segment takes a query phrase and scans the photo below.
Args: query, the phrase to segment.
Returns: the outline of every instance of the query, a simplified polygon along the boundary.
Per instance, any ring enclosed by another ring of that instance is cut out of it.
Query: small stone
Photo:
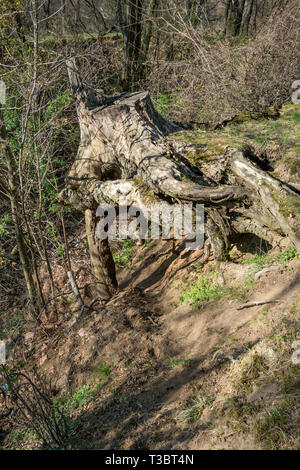
[[[218,285],[223,286],[225,285],[225,279],[223,273],[219,273],[217,280]]]
[[[87,336],[87,333],[85,329],[83,328],[82,328],[78,331],[78,335],[81,337],[83,337]]]
[[[268,348],[264,351],[264,355],[268,357],[270,359],[275,359],[276,357],[276,353],[272,348]]]

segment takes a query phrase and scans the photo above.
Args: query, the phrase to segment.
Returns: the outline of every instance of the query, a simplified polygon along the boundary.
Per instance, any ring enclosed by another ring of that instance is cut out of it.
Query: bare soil
[[[228,297],[203,303],[200,308],[186,303],[180,304],[180,294],[187,284],[217,268],[221,282],[224,286],[242,284],[259,269],[240,263],[238,259],[218,265],[211,259],[203,269],[197,264],[203,252],[184,251],[184,246],[178,242],[175,254],[172,250],[172,241],[154,241],[147,245],[135,247],[129,267],[119,270],[120,291],[105,305],[96,304],[76,321],[76,314],[67,314],[77,306],[73,300],[66,308],[65,319],[55,319],[43,328],[30,328],[22,345],[22,353],[27,365],[36,366],[41,374],[51,383],[52,393],[57,396],[64,390],[73,392],[88,384],[102,384],[92,400],[72,412],[73,427],[69,444],[74,449],[260,449],[261,445],[255,434],[232,429],[224,412],[228,397],[237,395],[232,386],[233,371],[240,359],[254,351],[264,354],[263,341],[282,320],[299,298],[300,281],[299,260],[288,261],[285,265],[271,265],[269,270],[258,275],[243,301]],[[89,286],[93,283],[84,252],[77,249],[73,267],[80,287],[88,286],[82,290],[85,303],[89,305],[95,296]],[[264,384],[248,393],[246,400],[252,403],[262,400],[271,404],[278,396],[278,387],[274,384]],[[187,419],[187,411],[199,396],[209,397],[195,419]],[[264,301],[276,300],[280,302],[240,310],[236,308],[249,301]],[[64,291],[70,289],[58,262],[54,269]],[[108,369],[106,374],[101,373],[101,367],[104,363]]]

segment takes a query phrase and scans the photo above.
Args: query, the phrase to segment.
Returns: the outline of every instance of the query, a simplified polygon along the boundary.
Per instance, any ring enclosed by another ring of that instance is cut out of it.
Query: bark
[[[111,297],[116,291],[118,286],[116,277],[115,266],[108,241],[107,239],[101,240],[96,237],[96,216],[93,210],[89,209],[86,209],[85,214],[86,227],[87,231],[87,236],[91,260],[95,276],[97,279],[97,290],[101,299],[106,299]]]
[[[145,64],[147,60],[151,41],[153,33],[153,24],[156,19],[157,14],[157,10],[160,4],[160,0],[150,0],[147,17],[148,16],[146,24],[144,28],[144,31],[141,50],[141,56],[140,60],[141,64],[141,78],[144,78],[146,74],[146,66]]]
[[[101,98],[97,97],[93,90],[84,88],[81,79],[77,70],[75,61],[68,61],[68,69],[70,84],[77,100],[77,109],[81,130],[81,141],[78,153],[77,162],[72,174],[77,174],[75,178],[70,177],[73,184],[82,178],[85,178],[85,174],[80,172],[76,173],[76,167],[82,165],[88,167],[83,171],[87,171],[87,181],[91,182],[90,175],[97,175],[97,181],[101,181],[102,173],[94,156],[94,151],[92,147],[93,138],[89,134],[89,129],[87,129],[89,110],[101,104]],[[98,282],[97,289],[101,298],[105,299],[111,296],[116,290],[118,285],[115,271],[115,267],[108,240],[101,240],[97,239],[95,234],[97,221],[96,218],[94,202],[91,197],[91,204],[88,204],[84,207],[79,208],[85,212],[85,218],[87,235],[91,261],[95,276]],[[70,206],[77,207],[75,202]]]
[[[129,12],[128,17],[128,22],[124,30],[126,41],[126,45],[125,49],[126,53],[125,70],[125,79],[124,88],[127,90],[132,90],[139,80],[140,78],[142,67],[141,41],[142,31],[142,14],[143,0],[131,0],[128,7]]]
[[[172,138],[172,133],[179,130],[178,126],[166,120],[155,111],[148,92],[127,93],[105,100],[83,86],[76,72],[73,78],[73,87],[76,97],[78,114],[81,132],[81,141],[77,157],[66,179],[66,186],[59,196],[60,203],[87,212],[90,238],[94,237],[90,245],[91,252],[95,252],[93,264],[99,278],[111,279],[105,293],[110,294],[116,287],[115,274],[111,269],[111,258],[106,257],[105,270],[103,266],[104,252],[109,245],[98,246],[94,251],[95,240],[94,232],[95,222],[95,211],[98,205],[104,203],[118,206],[120,197],[126,197],[128,205],[150,205],[153,200],[171,203],[179,200],[204,203],[206,215],[205,236],[209,241],[216,259],[225,259],[231,236],[235,233],[251,233],[269,242],[274,246],[280,244],[283,239],[300,251],[300,192],[264,171],[241,152],[235,149],[227,149],[222,159],[211,161],[201,161],[199,167],[195,167],[188,159],[189,149],[185,152]],[[69,62],[69,67],[75,71],[75,65]]]
[[[254,0],[246,0],[244,4],[242,18],[240,28],[240,34],[247,35],[248,35],[249,30],[249,26],[253,10],[254,4]]]
[[[227,0],[226,6],[225,17],[225,32],[226,36],[235,36],[239,34],[239,30],[241,21],[241,13],[239,0]]]
[[[253,11],[254,4],[254,0],[227,0],[225,12],[225,32],[226,36],[236,36],[240,34],[247,35],[249,31],[249,26]]]

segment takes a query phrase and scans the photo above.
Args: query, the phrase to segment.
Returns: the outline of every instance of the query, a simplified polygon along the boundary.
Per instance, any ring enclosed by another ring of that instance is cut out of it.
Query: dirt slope
[[[238,245],[232,251],[233,261],[216,266],[212,260],[203,268],[196,263],[202,252],[186,252],[179,246],[179,253],[172,255],[172,241],[154,242],[146,246],[133,248],[126,268],[119,271],[121,286],[120,292],[104,306],[99,306],[76,321],[73,317],[44,333],[39,329],[24,348],[27,363],[36,364],[51,384],[53,394],[59,397],[64,389],[68,392],[69,410],[73,425],[68,445],[72,448],[165,449],[197,449],[224,448],[241,449],[269,447],[295,448],[299,440],[297,428],[297,412],[288,424],[292,431],[286,431],[286,420],[280,421],[282,437],[273,437],[270,444],[257,424],[286,400],[289,393],[294,397],[300,369],[296,369],[291,360],[293,339],[299,336],[299,327],[296,321],[300,308],[300,280],[298,255],[287,256],[268,254],[258,262],[250,253],[241,260]],[[202,278],[211,279],[219,294],[215,298],[206,287],[207,300],[196,303],[192,300],[180,301],[181,295]],[[236,309],[248,301],[279,301],[241,310]],[[292,392],[285,391],[286,381],[282,375],[283,364],[288,375]],[[294,401],[288,407],[294,408]]]
[[[55,299],[55,308],[48,319],[43,313],[43,328],[38,328],[27,319],[24,329],[17,337],[19,345],[15,352],[16,360],[24,362],[27,371],[36,367],[50,387],[51,393],[70,417],[71,427],[65,447],[76,449],[250,449],[300,449],[300,365],[291,361],[297,354],[294,342],[300,339],[300,257],[294,250],[268,251],[269,247],[260,240],[245,236],[232,242],[229,262],[216,264],[211,258],[203,267],[201,263],[202,250],[187,252],[179,241],[174,252],[172,241],[152,241],[139,246],[131,242],[115,243],[114,249],[121,291],[105,305],[95,302],[94,278],[91,274],[84,233],[79,230],[70,244],[72,267],[86,305],[93,305],[78,319],[76,315],[77,304],[72,294]],[[268,162],[269,170],[285,176],[285,180],[300,188],[299,171],[299,105],[284,107],[279,121],[247,122],[209,133],[202,131],[185,132],[178,137],[194,142],[201,142],[204,149],[194,158],[217,158],[228,143],[238,146],[246,141]],[[24,428],[17,429],[6,421],[0,439],[4,448],[35,448],[42,445],[31,433],[29,439],[24,439]],[[55,282],[64,293],[70,289],[62,262],[57,258],[52,260]],[[45,297],[50,296],[50,285],[42,266],[41,275]],[[270,302],[263,305],[238,310],[243,304],[256,301]],[[261,139],[269,141],[262,147]]]

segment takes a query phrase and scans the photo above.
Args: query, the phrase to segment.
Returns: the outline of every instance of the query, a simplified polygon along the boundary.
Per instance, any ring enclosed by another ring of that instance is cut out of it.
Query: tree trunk
[[[239,29],[241,21],[240,5],[239,0],[227,0],[225,14],[225,35],[228,36],[235,36],[239,34]]]
[[[86,229],[91,261],[96,279],[98,280],[97,289],[99,296],[103,299],[109,298],[116,292],[118,285],[116,277],[115,266],[107,238],[102,240],[96,237],[96,216],[93,210],[89,209],[85,209],[85,215]]]
[[[126,55],[125,66],[125,76],[124,89],[129,90],[133,90],[140,78],[142,67],[141,41],[142,29],[142,22],[141,24],[143,1],[141,0],[132,0],[129,4],[128,22],[125,28],[126,47],[125,48]]]
[[[146,24],[144,28],[143,40],[141,50],[141,56],[140,61],[141,65],[140,78],[144,78],[146,74],[146,66],[145,64],[147,60],[151,41],[153,32],[153,22],[157,15],[157,10],[160,4],[160,0],[150,0],[148,11],[148,16]]]
[[[236,36],[242,34],[247,35],[249,31],[249,26],[253,10],[254,0],[227,0],[225,12],[225,36]]]
[[[93,141],[93,137],[90,133],[90,119],[89,109],[97,106],[100,102],[93,90],[85,89],[82,83],[74,60],[68,61],[69,80],[77,101],[77,110],[81,131],[81,141],[76,160],[88,166],[87,175],[90,173],[97,175],[97,179],[100,181],[102,176],[102,172],[94,158],[94,151],[90,145]],[[97,289],[100,297],[104,299],[110,297],[116,290],[118,286],[116,277],[115,266],[109,244],[107,239],[103,240],[98,240],[95,233],[97,221],[95,211],[96,207],[94,203],[84,208],[87,235],[91,261],[95,276],[98,282]],[[85,176],[79,171],[74,178],[70,177],[74,185],[82,177],[84,181]],[[71,205],[76,208],[76,203]]]
[[[254,4],[254,0],[245,0],[240,28],[240,34],[244,35],[248,35],[249,30],[249,26],[253,10]]]
[[[88,232],[94,233],[95,219],[95,208],[102,203],[118,206],[120,197],[126,198],[127,205],[149,205],[154,199],[158,202],[165,201],[171,204],[179,200],[204,203],[206,216],[205,235],[210,242],[215,259],[223,259],[231,236],[237,233],[252,233],[267,241],[274,246],[284,242],[293,246],[300,252],[300,192],[275,178],[255,164],[241,152],[234,149],[227,149],[220,161],[200,161],[200,167],[195,167],[188,158],[191,150],[185,153],[183,143],[179,154],[177,142],[171,139],[171,134],[179,129],[177,125],[164,119],[154,108],[148,92],[130,93],[104,100],[96,96],[93,90],[85,89],[77,76],[73,88],[75,92],[81,133],[81,141],[77,157],[66,179],[67,185],[58,198],[60,203],[85,211],[88,218]],[[115,289],[114,273],[111,269],[111,255],[104,260],[103,250],[108,249],[108,243],[94,250],[95,239],[90,245],[90,249],[101,262],[95,271],[102,270],[110,280],[108,284]],[[74,65],[71,61],[67,66],[74,70]],[[104,287],[110,292],[110,287]]]

